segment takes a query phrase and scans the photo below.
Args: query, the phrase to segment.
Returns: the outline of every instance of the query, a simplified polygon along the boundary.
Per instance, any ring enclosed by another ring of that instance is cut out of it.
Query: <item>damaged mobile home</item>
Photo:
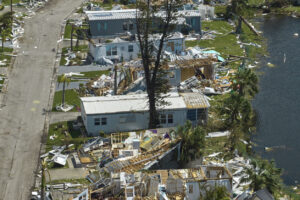
[[[128,32],[133,35],[137,33],[136,27],[136,23],[137,9],[125,9],[123,10],[97,11],[86,11],[87,19],[90,29],[90,37],[93,38],[117,36],[121,35]],[[178,18],[175,23],[176,23],[176,31],[184,31],[186,30],[193,31],[200,34],[201,32],[201,13],[197,10],[190,10],[186,11],[181,9],[178,13]],[[164,15],[164,11],[159,11],[157,14],[158,17]]]
[[[107,133],[118,132],[122,132],[147,129],[149,116],[148,99],[146,94],[136,94],[134,95],[127,95],[95,97],[85,97],[81,98],[81,115],[86,129],[89,135],[97,136],[101,132]],[[200,93],[177,93],[168,93],[164,99],[167,103],[166,105],[158,107],[160,127],[164,128],[169,127],[175,127],[179,125],[183,125],[188,120],[192,121],[194,125],[200,124],[206,121],[208,112],[210,105],[208,101],[204,95]]]
[[[129,61],[138,58],[139,53],[140,55],[139,43],[136,36],[135,35],[131,36],[125,36],[121,37],[121,36],[111,40],[107,39],[91,39],[89,42],[89,52],[94,62],[102,64],[103,58],[109,59],[115,62]],[[163,50],[170,54],[174,54],[179,55],[185,50],[185,38],[180,32],[176,32],[171,36],[167,38],[164,44]],[[154,52],[155,54],[155,49],[159,49],[158,48],[160,40],[160,34],[154,34],[151,38],[155,47]]]

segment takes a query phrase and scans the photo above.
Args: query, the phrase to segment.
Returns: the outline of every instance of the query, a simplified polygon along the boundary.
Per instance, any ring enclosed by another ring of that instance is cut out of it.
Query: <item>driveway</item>
[[[37,167],[41,142],[45,121],[45,115],[43,115],[43,109],[47,109],[56,54],[51,50],[57,46],[61,28],[61,24],[64,18],[83,2],[83,0],[50,0],[47,6],[39,11],[35,16],[25,22],[25,34],[20,46],[19,52],[9,76],[8,91],[4,102],[5,106],[1,108],[0,113],[0,200],[18,200],[29,199],[31,187],[33,186],[34,182],[35,171]]]
[[[51,181],[58,180],[75,179],[85,179],[85,177],[89,174],[88,170],[87,170],[83,168],[68,168],[64,169],[57,169],[49,170],[50,175],[51,179]],[[49,181],[49,177],[47,174],[46,179],[47,183]]]

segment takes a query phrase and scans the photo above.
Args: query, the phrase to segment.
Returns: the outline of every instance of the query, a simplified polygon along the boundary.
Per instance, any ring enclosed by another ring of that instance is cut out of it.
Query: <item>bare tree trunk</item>
[[[236,34],[241,34],[242,32],[242,20],[240,16],[238,16],[238,24],[236,30]]]
[[[45,191],[45,182],[46,182],[45,178],[46,180],[45,175],[45,170],[42,162],[41,166],[42,164],[42,178],[41,183],[42,181],[41,186],[41,199],[44,199]]]
[[[77,34],[76,47],[78,50],[79,43],[79,39]]]
[[[153,89],[150,89],[148,93],[149,107],[149,128],[152,129],[152,128],[156,128],[158,123],[156,107],[155,102],[156,104],[155,97],[155,93]]]
[[[62,106],[64,109],[65,105],[65,80],[63,83],[62,97]]]

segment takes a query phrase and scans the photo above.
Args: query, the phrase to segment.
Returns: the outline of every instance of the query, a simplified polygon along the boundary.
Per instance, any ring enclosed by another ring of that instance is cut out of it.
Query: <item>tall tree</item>
[[[250,182],[250,186],[249,184],[250,189],[254,190],[255,191],[266,188],[271,194],[274,194],[280,191],[281,187],[281,178],[280,178],[282,170],[280,168],[276,168],[275,163],[272,159],[271,161],[260,159],[253,159],[251,162],[251,167],[246,168],[244,171],[245,172],[247,176],[243,177],[241,180],[242,183]]]
[[[61,83],[63,84],[62,97],[62,106],[64,109],[65,105],[65,87],[67,83],[67,85],[71,82],[71,78],[68,76],[64,74],[62,76],[61,74],[58,78],[58,84],[62,84]]]
[[[4,49],[4,44],[6,40],[6,39],[11,37],[11,33],[12,29],[11,24],[12,24],[11,17],[10,13],[7,13],[3,14],[0,18],[0,33],[2,40],[2,52]]]
[[[248,13],[249,10],[247,9],[248,7],[248,0],[232,0],[231,4],[227,9],[227,15],[232,17],[238,20],[238,24],[236,28],[236,32],[237,34],[241,34],[242,32],[242,20],[241,16],[242,16]]]
[[[203,150],[205,147],[205,135],[206,133],[204,129],[198,126],[195,128],[193,128],[191,121],[187,121],[185,125],[180,127],[177,129],[177,133],[181,139],[180,156],[180,162],[181,164],[185,164],[190,161],[194,160],[201,157],[203,154]]]
[[[231,81],[232,81],[232,89],[238,92],[240,96],[250,95],[248,96],[253,97],[254,97],[255,93],[256,95],[258,91],[258,78],[256,74],[250,69],[244,68],[239,68],[238,72],[237,73]]]
[[[149,108],[149,128],[155,128],[158,124],[158,116],[156,107],[162,101],[159,101],[160,95],[157,91],[162,92],[166,92],[168,91],[157,88],[163,85],[157,83],[162,80],[162,76],[159,75],[162,70],[162,65],[161,60],[163,48],[165,42],[167,38],[174,29],[176,25],[177,13],[178,7],[182,4],[182,0],[163,0],[158,2],[154,0],[138,0],[136,4],[136,20],[137,36],[139,43],[143,66],[144,70],[147,89]],[[157,44],[154,40],[150,34],[157,33],[158,31],[161,35]]]
[[[202,200],[229,200],[231,199],[230,194],[227,190],[225,186],[220,186],[216,185],[213,187],[209,187],[209,189],[205,189],[205,194],[204,198],[199,198]]]
[[[251,117],[252,111],[251,105],[248,99],[243,96],[239,95],[239,93],[235,91],[231,91],[231,92],[223,101],[223,102],[218,109],[218,111],[221,116],[224,120],[224,122],[227,128],[231,129],[232,128],[236,125],[242,125],[246,124],[250,121]]]
[[[2,40],[1,38],[2,42],[2,52],[4,52],[4,44],[6,40],[6,39],[11,37],[11,33],[10,29],[6,28],[0,27],[1,30],[0,31],[1,36]]]

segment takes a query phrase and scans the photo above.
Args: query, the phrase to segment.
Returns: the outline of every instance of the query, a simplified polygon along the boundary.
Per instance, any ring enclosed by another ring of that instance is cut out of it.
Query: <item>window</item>
[[[160,124],[166,124],[166,115],[165,114],[161,114],[160,117]]]
[[[125,47],[123,45],[121,48],[121,51],[124,51],[125,49]]]
[[[95,126],[99,126],[101,124],[102,125],[106,125],[107,123],[107,118],[94,118],[94,124]]]
[[[192,194],[193,192],[193,185],[189,185],[189,193]]]
[[[94,125],[96,126],[100,125],[100,118],[94,118]]]
[[[117,46],[111,47],[112,46],[107,46],[106,49],[106,56],[118,55],[117,54]]]
[[[188,110],[187,113],[187,119],[191,121],[195,121],[196,119],[196,109],[192,109],[194,110]]]
[[[107,123],[107,118],[101,118],[101,125],[106,125]]]
[[[104,25],[104,31],[107,31],[107,22],[105,22]]]
[[[111,48],[112,47],[108,46],[106,48],[106,56],[111,56]]]
[[[128,48],[128,52],[133,52],[133,45],[129,45]]]
[[[115,46],[116,47],[112,47],[112,51],[111,54],[113,55],[117,55],[117,47]]]
[[[168,114],[168,124],[172,124],[173,122],[173,114]]]

